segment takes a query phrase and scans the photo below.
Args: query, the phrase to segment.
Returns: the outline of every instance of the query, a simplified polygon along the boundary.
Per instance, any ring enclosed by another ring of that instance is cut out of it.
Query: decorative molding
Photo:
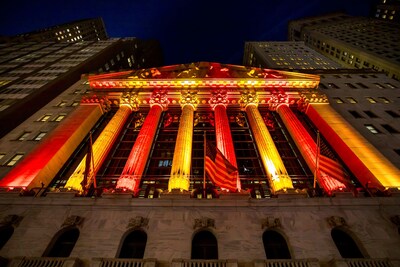
[[[197,219],[194,220],[194,224],[193,229],[202,228],[215,228],[215,220],[210,218],[204,217]]]
[[[282,228],[282,226],[279,218],[271,217],[266,217],[266,218],[262,220],[262,229],[269,228]]]
[[[120,99],[120,105],[127,105],[131,107],[132,109],[132,111],[138,111],[139,109],[140,101],[137,93],[136,93],[127,92],[123,93]]]
[[[2,218],[1,222],[0,220],[0,225],[5,226],[12,226],[17,227],[23,218],[23,217],[18,215],[12,214],[10,215],[8,215]]]
[[[238,114],[235,118],[236,123],[240,126],[243,127],[247,126],[246,125],[246,122],[245,117],[243,113],[238,113]]]
[[[284,91],[278,92],[277,93],[276,91],[271,94],[271,97],[268,102],[269,109],[272,111],[275,111],[279,104],[288,104],[289,102],[289,97]]]
[[[181,94],[181,98],[179,102],[183,108],[184,105],[191,105],[196,109],[198,104],[201,102],[198,100],[197,91],[192,91],[188,90],[186,91],[182,91]]]
[[[134,218],[130,218],[128,223],[127,228],[140,228],[147,227],[148,225],[149,219],[141,216],[137,216]]]
[[[84,218],[80,216],[79,216],[74,215],[67,217],[61,227],[63,227],[76,226],[74,227],[82,226],[84,219]]]
[[[328,223],[331,228],[343,226],[347,226],[347,224],[344,218],[339,216],[331,216],[327,218],[326,219]]]
[[[151,107],[154,105],[159,105],[163,108],[164,112],[166,109],[167,111],[168,105],[170,102],[167,97],[167,90],[154,90],[151,97],[149,101]]]
[[[104,112],[108,112],[111,108],[111,101],[106,97],[108,96],[102,96],[100,97],[96,95],[89,95],[91,96],[86,96],[81,99],[81,104],[99,104],[103,110]]]
[[[213,110],[218,105],[222,105],[226,108],[229,102],[227,96],[227,90],[221,89],[211,90],[211,97],[208,102]]]
[[[238,101],[240,105],[242,110],[245,110],[246,106],[250,104],[254,104],[254,105],[258,106],[259,100],[258,101],[258,96],[255,90],[246,90],[241,93],[241,97],[239,101]]]

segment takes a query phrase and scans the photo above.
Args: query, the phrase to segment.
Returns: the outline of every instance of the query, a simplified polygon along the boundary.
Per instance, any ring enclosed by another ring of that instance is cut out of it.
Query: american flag
[[[237,168],[232,165],[225,157],[222,153],[216,146],[209,142],[206,143],[205,168],[206,173],[214,185],[227,189],[232,192],[237,192]]]

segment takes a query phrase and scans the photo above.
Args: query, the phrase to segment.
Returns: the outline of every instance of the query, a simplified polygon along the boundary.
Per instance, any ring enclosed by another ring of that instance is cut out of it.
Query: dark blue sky
[[[2,0],[0,5],[2,12],[0,19],[0,35],[13,35],[79,19],[99,16],[103,17],[109,37],[134,37],[159,40],[163,48],[166,65],[202,61],[211,61],[241,65],[245,41],[287,41],[287,26],[289,20],[318,15],[341,10],[351,15],[360,16],[367,16],[375,0],[268,0],[200,0],[129,0],[122,1],[114,0],[51,0]]]

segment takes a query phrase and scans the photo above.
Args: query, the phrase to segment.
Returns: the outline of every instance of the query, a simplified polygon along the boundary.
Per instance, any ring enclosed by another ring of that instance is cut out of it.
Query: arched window
[[[285,239],[281,234],[276,231],[272,230],[269,230],[265,231],[262,238],[267,259],[291,259],[291,256]]]
[[[211,232],[207,231],[201,231],[197,233],[196,233],[192,241],[192,248],[191,259],[218,259],[218,247],[217,240],[213,234]]]
[[[74,247],[76,242],[79,237],[80,231],[76,228],[67,228],[69,229],[64,229],[57,233],[55,237],[50,244],[43,256],[50,257],[69,257]]]
[[[357,245],[350,235],[349,235],[344,231],[338,228],[333,228],[331,232],[331,235],[334,242],[340,253],[343,258],[364,258],[363,254],[362,254]]]
[[[118,258],[143,258],[147,241],[147,235],[144,231],[138,230],[134,230],[125,237],[122,244]]]
[[[2,226],[0,229],[0,250],[4,246],[11,237],[14,232],[14,227],[10,225],[5,225],[7,226]]]

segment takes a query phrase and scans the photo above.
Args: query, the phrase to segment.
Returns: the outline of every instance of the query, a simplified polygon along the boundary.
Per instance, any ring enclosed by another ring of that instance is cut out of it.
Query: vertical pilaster
[[[268,174],[268,176],[271,188],[274,193],[279,193],[280,190],[293,189],[293,185],[291,179],[288,174],[282,160],[270,134],[257,107],[258,101],[257,96],[255,92],[246,92],[242,94],[241,104],[247,115],[251,129],[255,139],[256,143],[264,168]]]
[[[167,109],[168,101],[166,96],[166,92],[157,92],[159,91],[153,93],[153,95],[150,101],[151,108],[144,122],[129,156],[121,175],[118,180],[116,188],[129,190],[134,192],[138,190],[143,173],[151,148],[163,110]]]
[[[188,93],[183,94],[180,102],[182,107],[182,113],[180,119],[178,133],[175,146],[170,179],[169,178],[168,190],[170,191],[176,189],[188,191],[190,186],[190,174],[191,162],[192,150],[193,128],[193,124],[194,112],[196,107],[198,103],[197,97],[197,93],[186,92]]]
[[[122,129],[133,109],[137,107],[137,98],[128,94],[123,96],[119,110],[115,114],[94,143],[92,147],[92,160],[89,160],[90,164],[90,171],[84,184],[90,185],[93,181],[97,172],[106,158]],[[85,156],[67,182],[64,188],[68,188],[79,191],[83,191],[82,183],[84,179],[86,167],[86,156]]]
[[[222,153],[225,157],[233,166],[237,168],[237,164],[233,141],[230,129],[228,117],[226,113],[227,97],[226,91],[217,91],[213,92],[212,96],[209,102],[214,111],[216,141],[217,147]],[[239,176],[237,173],[237,184],[236,188],[240,191],[241,187]]]

